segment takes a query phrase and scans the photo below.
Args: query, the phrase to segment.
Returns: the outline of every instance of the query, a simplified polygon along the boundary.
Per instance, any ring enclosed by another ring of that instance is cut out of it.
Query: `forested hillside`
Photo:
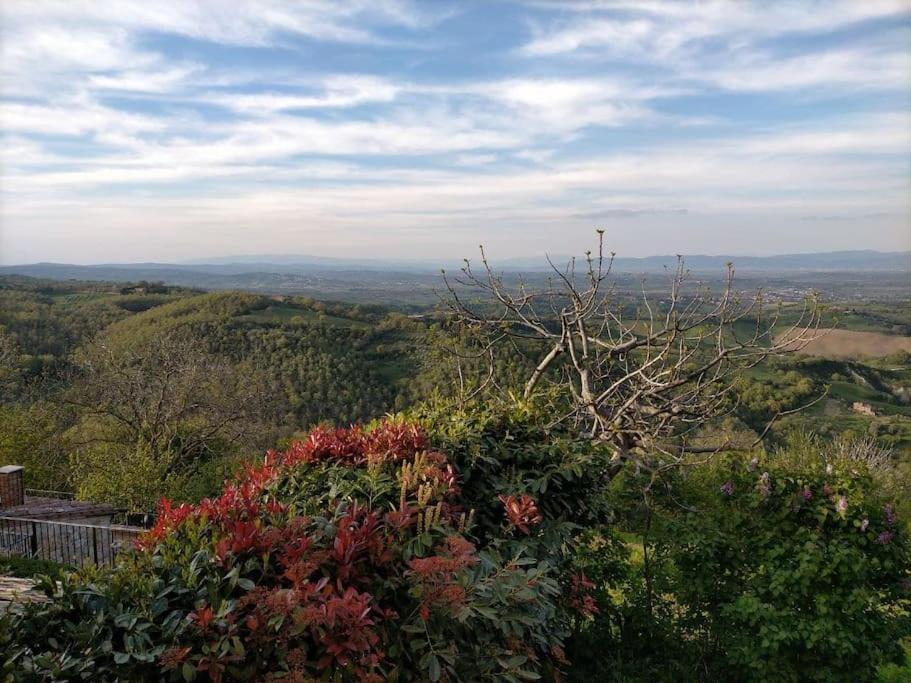
[[[320,302],[304,297],[267,296],[235,292],[209,293],[145,282],[126,284],[44,281],[12,276],[0,282],[0,340],[3,350],[3,404],[0,428],[0,460],[25,464],[33,487],[73,490],[86,497],[109,499],[135,508],[150,507],[162,493],[193,499],[213,489],[238,461],[323,421],[338,424],[362,422],[409,407],[438,390],[449,392],[459,385],[455,347],[461,347],[465,383],[480,378],[482,361],[467,339],[454,339],[439,312],[411,317],[379,307]],[[911,445],[910,367],[907,353],[884,358],[836,360],[796,356],[770,360],[741,377],[736,386],[737,399],[724,427],[738,434],[758,434],[773,420],[767,439],[783,438],[790,430],[874,438],[906,459]],[[503,391],[518,388],[531,363],[518,349],[496,357],[496,381]],[[118,405],[133,400],[145,423],[128,426]],[[850,311],[869,330],[880,313],[872,306]],[[118,382],[131,372],[148,391],[137,399],[128,382],[117,395]],[[151,446],[178,455],[154,466],[143,455]],[[164,391],[170,411],[160,408],[155,390]],[[194,386],[178,387],[178,378],[196,377]],[[869,405],[872,414],[857,413],[854,403]],[[116,476],[109,476],[111,461],[123,464]],[[187,412],[177,396],[197,405]]]
[[[325,303],[298,297],[270,297],[234,292],[212,293],[140,283],[118,285],[9,278],[0,285],[0,340],[3,346],[3,404],[0,428],[0,460],[26,464],[29,484],[37,488],[73,490],[86,497],[106,499],[132,507],[151,508],[162,494],[193,498],[211,491],[236,465],[236,460],[282,442],[295,433],[323,421],[339,424],[363,422],[403,408],[453,383],[452,361],[434,341],[441,336],[440,322],[412,318],[377,307]],[[142,453],[165,438],[165,449],[180,454],[175,463],[159,470]],[[500,362],[500,378],[518,374],[523,364],[520,358]],[[123,414],[126,405],[142,424]],[[111,462],[123,465],[113,476]]]

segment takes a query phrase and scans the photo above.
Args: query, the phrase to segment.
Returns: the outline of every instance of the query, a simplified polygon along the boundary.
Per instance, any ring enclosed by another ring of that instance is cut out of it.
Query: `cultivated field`
[[[902,351],[911,352],[911,337],[871,332],[837,329],[820,329],[821,336],[800,351],[801,354],[836,360],[880,358]],[[779,339],[784,336],[780,334]]]

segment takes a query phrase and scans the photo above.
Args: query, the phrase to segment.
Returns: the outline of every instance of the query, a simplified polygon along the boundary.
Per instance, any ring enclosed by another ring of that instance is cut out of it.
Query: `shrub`
[[[301,681],[329,677],[335,680],[535,680],[562,663],[562,641],[585,598],[586,587],[561,574],[561,556],[542,549],[567,534],[562,521],[549,520],[516,488],[491,493],[501,521],[495,525],[490,508],[474,514],[464,498],[463,481],[446,455],[432,449],[425,433],[414,424],[389,420],[370,430],[317,428],[282,453],[270,452],[261,466],[249,468],[218,497],[191,506],[162,503],[157,524],[112,573],[70,575],[59,589],[47,585],[56,598],[51,606],[33,607],[11,624],[6,665],[14,680],[113,678],[136,680],[181,679]],[[506,514],[496,495],[514,496],[519,512]],[[483,517],[489,525],[481,544],[473,518]]]
[[[598,613],[568,638],[566,649],[573,666],[568,672],[569,681],[675,681],[679,680],[748,681],[873,680],[878,665],[880,678],[903,676],[903,668],[882,665],[890,660],[901,662],[900,637],[908,632],[910,607],[908,526],[890,502],[891,488],[883,488],[881,478],[849,449],[838,449],[807,438],[792,441],[787,449],[749,461],[734,455],[716,457],[706,463],[696,457],[687,467],[655,477],[651,472],[626,471],[612,481],[608,495],[618,514],[613,528],[592,529],[577,547],[576,562],[594,584]]]
[[[682,627],[680,608],[674,597],[676,574],[668,558],[668,548],[628,533],[618,533],[615,529],[604,527],[588,531],[579,545],[575,561],[577,567],[595,587],[592,593],[595,603],[593,618],[579,623],[567,642],[566,650],[571,666],[567,673],[569,682],[588,683],[592,681],[636,681],[673,682],[687,680],[702,680],[702,643]]]
[[[610,449],[587,438],[574,429],[558,423],[550,426],[557,408],[540,399],[527,402],[490,402],[465,408],[458,408],[446,402],[424,404],[412,414],[425,428],[435,446],[447,453],[460,475],[461,496],[466,505],[477,510],[476,520],[481,534],[495,536],[500,533],[503,521],[503,508],[496,503],[501,494],[532,497],[546,521],[576,525],[575,532],[582,526],[598,525],[608,518],[610,510],[605,494],[610,464]]]
[[[892,662],[885,664],[879,668],[876,680],[880,683],[908,683],[911,679],[911,638],[905,638],[901,643],[904,653],[904,659],[900,662]]]
[[[558,409],[541,398],[528,402],[494,401],[461,409],[445,402],[423,404],[412,415],[425,426],[433,444],[447,453],[460,475],[461,498],[476,511],[476,534],[481,538],[499,538],[504,532],[504,514],[521,534],[525,525],[535,532],[524,538],[528,554],[559,567],[567,600],[571,603],[569,626],[574,647],[567,661],[582,663],[572,670],[590,672],[596,681],[613,661],[607,640],[613,625],[604,630],[600,626],[616,618],[618,611],[607,593],[622,584],[629,575],[626,548],[606,524],[614,515],[607,495],[610,450],[566,425],[553,421]],[[543,519],[539,526],[533,523],[539,514]]]
[[[808,453],[791,452],[745,466],[741,461],[702,470],[686,486],[700,494],[689,499],[699,510],[672,517],[663,538],[677,571],[675,598],[686,607],[692,628],[701,627],[704,643],[716,652],[723,673],[735,680],[815,681],[870,680],[878,663],[902,656],[897,640],[909,628],[909,542],[891,504],[881,501],[861,463],[845,459],[824,461]]]

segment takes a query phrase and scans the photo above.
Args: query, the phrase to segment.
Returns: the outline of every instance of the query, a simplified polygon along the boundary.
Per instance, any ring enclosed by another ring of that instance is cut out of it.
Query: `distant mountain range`
[[[353,259],[322,257],[306,255],[256,255],[194,260],[180,263],[137,263],[82,265],[47,263],[0,266],[0,273],[57,279],[134,280],[183,280],[189,272],[203,280],[208,276],[219,279],[234,275],[267,274],[312,275],[322,277],[371,279],[368,273],[382,273],[387,277],[392,274],[437,274],[441,265],[452,271],[463,263],[434,264],[424,261]],[[739,272],[828,272],[911,271],[911,252],[881,252],[866,250],[766,256],[687,255],[684,260],[691,271],[719,273],[731,261]],[[639,258],[617,257],[614,262],[614,270],[619,273],[639,273],[659,271],[675,265],[677,257],[672,255]],[[541,272],[550,269],[545,256],[492,260],[494,266],[505,271]],[[551,260],[559,266],[568,263],[569,256],[551,256]]]
[[[79,265],[55,263],[40,263],[0,267],[0,275],[18,275],[41,279],[102,281],[118,283],[146,281],[206,290],[237,290],[267,294],[304,295],[323,300],[386,305],[405,310],[435,305],[442,287],[439,267],[429,262],[326,258],[299,255],[212,259],[190,263],[140,263]],[[735,262],[739,283],[749,287],[770,287],[789,296],[812,290],[838,292],[838,296],[861,290],[860,280],[877,279],[889,291],[905,291],[911,284],[911,252],[895,253],[856,251],[762,257],[688,256],[685,263],[700,280],[718,282],[724,277],[726,263]],[[655,256],[644,258],[617,258],[612,272],[618,279],[638,283],[641,276],[660,273],[665,267],[675,267],[677,256]],[[545,257],[494,260],[492,264],[514,282],[522,272],[530,283],[544,284],[549,267]],[[559,266],[566,264],[569,257],[561,256],[550,259]],[[463,263],[445,264],[448,272],[454,273]]]
[[[728,263],[733,263],[738,271],[788,272],[793,271],[911,271],[911,251],[901,252],[881,252],[869,250],[777,255],[770,256],[684,255],[685,263],[690,270],[715,272],[725,269]],[[677,260],[677,255],[662,255],[639,258],[617,257],[614,261],[614,269],[624,273],[651,272],[674,266]],[[526,269],[541,270],[548,268],[543,259],[511,259],[498,263],[504,268],[520,270]],[[556,264],[565,263],[569,257],[550,258]]]

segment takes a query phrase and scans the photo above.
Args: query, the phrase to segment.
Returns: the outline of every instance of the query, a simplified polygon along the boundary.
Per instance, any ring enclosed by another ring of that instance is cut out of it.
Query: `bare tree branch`
[[[729,263],[720,291],[692,282],[682,256],[670,272],[669,293],[655,301],[642,282],[635,316],[628,317],[612,283],[608,283],[615,255],[604,256],[602,231],[598,231],[597,254],[587,253],[582,269],[573,258],[563,269],[547,258],[552,275],[546,287],[534,290],[523,278],[512,288],[493,269],[482,247],[479,271],[467,259],[459,277],[452,279],[443,273],[447,294],[444,301],[461,326],[489,341],[488,349],[501,348],[506,340],[536,360],[524,386],[524,398],[532,398],[545,378],[560,389],[571,408],[557,422],[570,419],[594,438],[613,445],[618,461],[635,460],[637,467],[650,467],[647,460],[659,457],[679,461],[687,451],[714,452],[730,443],[694,447],[681,444],[681,438],[725,412],[733,384],[741,372],[773,356],[800,350],[819,335],[821,308],[815,294],[795,309],[769,304],[762,290],[748,296],[734,288],[734,268]],[[785,313],[791,322],[781,325]]]

